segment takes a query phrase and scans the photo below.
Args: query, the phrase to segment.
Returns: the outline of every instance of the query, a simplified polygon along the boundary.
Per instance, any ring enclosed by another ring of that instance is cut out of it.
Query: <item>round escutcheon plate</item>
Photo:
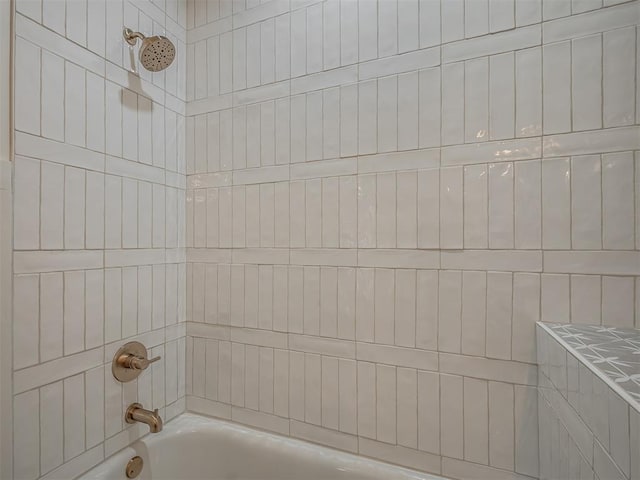
[[[141,472],[143,468],[143,460],[140,456],[136,456],[131,458],[127,464],[125,471],[127,478],[136,478]]]
[[[131,355],[140,358],[147,358],[147,350],[143,344],[134,341],[126,344],[119,349],[113,357],[112,366],[112,373],[115,378],[121,382],[125,383],[133,380],[141,374],[143,370],[128,368],[118,362],[121,356],[126,356]]]

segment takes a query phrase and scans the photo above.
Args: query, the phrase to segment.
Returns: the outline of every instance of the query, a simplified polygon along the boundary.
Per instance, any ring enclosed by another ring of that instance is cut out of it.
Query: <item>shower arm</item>
[[[133,31],[129,28],[125,27],[123,31],[123,36],[125,40],[129,45],[134,46],[137,42],[138,39],[143,40],[146,38],[142,33]]]

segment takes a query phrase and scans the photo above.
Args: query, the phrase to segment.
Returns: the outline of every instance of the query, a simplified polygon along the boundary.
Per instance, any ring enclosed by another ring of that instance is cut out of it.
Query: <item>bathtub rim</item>
[[[254,435],[283,442],[285,446],[295,448],[299,444],[305,445],[309,448],[321,451],[330,451],[332,454],[355,463],[362,463],[376,467],[383,471],[387,470],[404,474],[407,480],[448,480],[440,475],[410,468],[364,455],[349,452],[326,445],[295,437],[284,435],[262,428],[236,422],[224,418],[216,417],[192,411],[185,411],[168,421],[161,432],[157,434],[147,433],[124,447],[114,452],[109,456],[73,478],[73,480],[85,480],[87,474],[99,468],[116,457],[123,456],[123,462],[122,467],[124,471],[127,459],[139,454],[134,445],[143,443],[147,448],[160,441],[167,435],[173,433],[182,433],[181,429],[195,427],[195,432],[206,431],[208,426],[218,432],[223,429],[229,429],[233,432],[243,435]]]

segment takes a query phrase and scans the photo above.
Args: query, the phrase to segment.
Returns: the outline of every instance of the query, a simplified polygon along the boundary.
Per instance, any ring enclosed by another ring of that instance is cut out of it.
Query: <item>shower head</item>
[[[165,36],[156,36],[146,37],[142,34],[138,32],[134,32],[130,28],[125,28],[122,34],[129,45],[135,45],[139,38],[142,42],[139,52],[139,59],[143,67],[149,71],[156,72],[166,69],[173,61],[175,57],[175,47],[171,41]]]

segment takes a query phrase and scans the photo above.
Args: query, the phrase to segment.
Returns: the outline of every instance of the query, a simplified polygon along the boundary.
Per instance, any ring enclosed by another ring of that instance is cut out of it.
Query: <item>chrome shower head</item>
[[[142,43],[139,52],[139,59],[143,67],[149,71],[156,72],[166,69],[173,61],[175,57],[175,47],[171,41],[165,36],[156,36],[146,37],[142,34],[138,32],[134,32],[128,28],[124,28],[123,35],[129,45],[136,45],[137,39],[141,39]]]

